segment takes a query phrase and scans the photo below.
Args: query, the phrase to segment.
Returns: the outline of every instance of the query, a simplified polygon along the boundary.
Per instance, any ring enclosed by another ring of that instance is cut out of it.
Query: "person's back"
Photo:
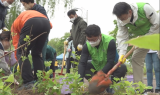
[[[35,5],[34,0],[20,0],[20,1],[23,5],[26,11],[27,10],[34,10],[39,12],[46,16],[48,18],[46,11],[44,8],[45,7],[40,6],[42,5],[36,4]],[[46,58],[46,50],[48,41],[48,37],[47,39],[44,46],[43,45],[42,56],[44,62]]]

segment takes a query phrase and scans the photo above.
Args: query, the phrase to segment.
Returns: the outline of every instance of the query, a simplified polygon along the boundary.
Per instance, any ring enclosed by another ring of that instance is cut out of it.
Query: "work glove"
[[[126,59],[125,57],[124,59],[124,55],[121,55],[119,59],[119,60],[123,65],[125,63]]]
[[[20,72],[19,63],[17,67],[17,72]]]
[[[68,45],[68,40],[66,40],[65,42],[64,40],[64,45]]]
[[[78,44],[77,49],[79,51],[81,51],[83,46],[80,44]]]
[[[3,31],[9,31],[9,28],[8,30],[5,26],[3,29]]]
[[[14,84],[19,85],[19,83],[15,78],[14,80]]]

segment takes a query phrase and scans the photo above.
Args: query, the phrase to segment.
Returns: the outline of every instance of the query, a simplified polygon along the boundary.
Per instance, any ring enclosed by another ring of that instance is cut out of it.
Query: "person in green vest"
[[[116,4],[113,9],[113,14],[117,16],[117,20],[118,28],[117,37],[116,37],[118,45],[117,49],[119,50],[119,55],[121,56],[123,56],[119,58],[122,58],[123,62],[125,62],[125,60],[123,57],[126,54],[128,45],[123,43],[129,40],[129,39],[134,38],[139,36],[155,34],[155,33],[159,33],[159,26],[160,28],[159,22],[159,18],[158,14],[155,10],[150,4],[141,2],[140,3],[130,4],[129,4],[125,2],[120,2]],[[143,82],[143,72],[144,60],[146,55],[149,50],[147,49],[139,48],[134,51],[131,59],[132,59],[131,63],[133,68],[133,72],[134,82],[139,82],[139,81]]]
[[[53,75],[51,75],[51,77],[55,77],[55,66],[54,66],[56,59],[56,50],[52,47],[48,45],[47,44],[46,55],[46,60],[44,61],[52,61],[50,68],[51,69],[53,70]],[[48,71],[50,69],[48,68],[45,70]]]
[[[103,34],[101,34],[101,32],[100,27],[94,24],[92,25],[90,25],[87,27],[85,32],[87,41],[84,45],[82,51],[78,67],[78,73],[80,74],[80,78],[82,78],[82,82],[84,77],[88,80],[89,79],[95,74],[102,69],[103,73],[107,74],[108,71],[112,69],[112,68],[118,61],[119,56],[118,55],[116,48],[116,44],[114,38],[110,36]],[[125,65],[123,63],[113,74],[111,79],[112,81],[114,77],[118,77],[119,78],[124,77],[127,71],[127,69]],[[91,58],[91,63],[86,61]],[[96,72],[92,72],[91,68],[92,69],[96,70],[94,71]],[[90,74],[92,76],[87,76],[86,74]]]

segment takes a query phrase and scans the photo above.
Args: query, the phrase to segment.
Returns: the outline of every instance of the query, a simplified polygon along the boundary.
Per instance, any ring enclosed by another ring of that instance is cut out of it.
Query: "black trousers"
[[[75,64],[70,61],[74,61],[74,60],[71,56],[69,59],[68,57],[66,61],[67,63],[67,68],[66,73],[70,73],[70,72],[71,64],[74,69],[76,66]]]
[[[23,81],[23,83],[25,83],[35,80],[37,80],[37,74],[36,76],[37,70],[44,70],[42,55],[42,49],[44,45],[50,31],[50,24],[48,19],[40,17],[34,17],[36,18],[32,18],[27,21],[21,30],[20,37],[18,45],[19,46],[25,43],[24,38],[26,38],[26,35],[30,35],[31,40],[32,39],[39,35],[40,34],[44,32],[48,32],[44,34],[39,37],[33,41],[31,42],[29,46],[28,45],[26,50],[25,51],[25,47],[23,47],[17,50],[17,54],[16,54],[19,61],[18,60],[20,67],[21,70],[22,68],[22,73],[21,73]],[[22,63],[22,59],[21,56],[25,56],[28,57],[29,52],[31,49],[32,61],[33,59],[34,72],[34,76],[31,69],[31,65],[29,60],[27,59],[25,59]],[[23,62],[23,66],[22,64]]]
[[[126,65],[123,64],[115,70],[112,74],[111,77],[112,82],[113,80],[113,78],[116,77],[118,78],[125,77],[127,70],[127,69]],[[94,66],[90,63],[87,63],[87,66],[85,72],[85,77],[87,80],[92,78],[97,72],[96,70],[94,73],[90,70],[93,69],[95,70]],[[90,74],[92,76],[86,76],[86,74]]]

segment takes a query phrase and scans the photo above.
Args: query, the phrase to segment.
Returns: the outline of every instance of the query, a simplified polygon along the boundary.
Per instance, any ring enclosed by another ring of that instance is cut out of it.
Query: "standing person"
[[[41,5],[34,3],[34,0],[20,0],[20,1],[24,7],[26,11],[27,10],[35,10],[43,14],[48,18],[46,11],[44,8],[44,7],[41,6]],[[46,59],[46,50],[48,42],[48,38],[47,38],[42,50],[42,56],[44,62]],[[44,65],[44,67],[45,67],[45,66]]]
[[[147,71],[147,82],[148,86],[152,86],[153,88],[153,83],[152,85],[153,81],[153,67],[155,72],[156,84],[155,93],[160,93],[160,59],[158,57],[157,51],[150,50],[147,54],[145,59]],[[147,92],[154,92],[153,89],[148,89]]]
[[[73,44],[77,55],[81,55],[81,51],[83,46],[86,41],[85,32],[86,26],[87,28],[87,23],[83,20],[84,19],[80,17],[76,14],[76,10],[73,9],[69,11],[68,12],[67,14],[70,19],[70,22],[74,23],[72,25],[72,27],[71,36],[65,41],[64,42],[65,45],[68,44],[69,41],[73,40]]]
[[[47,17],[39,12],[32,10],[27,10],[29,11],[25,11],[20,14],[13,23],[11,29],[11,31],[13,35],[12,37],[13,41],[13,45],[15,48],[16,49],[21,45],[25,43],[24,38],[26,38],[26,35],[29,35],[31,40],[41,34],[44,33],[43,35],[42,35],[33,41],[29,43],[31,44],[29,45],[26,50],[25,47],[22,47],[16,51],[15,52],[15,56],[19,63],[19,66],[21,70],[21,75],[23,80],[23,84],[22,87],[19,88],[19,90],[25,89],[29,89],[34,86],[33,85],[35,81],[36,79],[37,81],[37,74],[36,76],[37,70],[44,70],[43,61],[42,56],[41,58],[42,49],[44,45],[49,33],[51,28],[52,28],[52,25],[47,18]],[[28,57],[29,52],[31,49],[32,61],[33,59],[34,73],[34,77],[31,69],[31,65],[30,62],[28,58],[22,60],[22,56]],[[45,33],[43,32],[47,32]],[[22,64],[23,62],[23,66]]]
[[[71,40],[68,44],[67,50],[65,51],[67,51],[66,56],[66,61],[67,65],[66,63],[67,67],[66,73],[70,73],[71,63],[72,65],[72,67],[75,68],[75,64],[70,61],[74,61],[76,59],[75,54],[75,49],[73,44],[73,40]],[[71,31],[70,29],[70,35],[71,33],[72,29]]]
[[[71,62],[74,61],[76,59],[75,54],[72,52],[75,52],[75,49],[73,45],[73,41],[71,40],[68,44],[67,50],[66,57],[67,68],[66,73],[70,73],[71,63],[72,65],[72,67],[75,68],[75,64]]]
[[[101,34],[101,31],[99,26],[93,24],[88,26],[85,32],[87,40],[86,44],[84,44],[82,51],[81,58],[80,56],[80,61],[78,67],[78,73],[80,74],[80,78],[82,78],[83,80],[84,76],[87,80],[89,79],[93,76],[99,71],[102,70],[102,74],[107,74],[109,70],[111,70],[114,65],[118,62],[118,56],[119,58],[116,48],[116,44],[114,38],[110,36],[103,34]],[[118,77],[119,78],[124,77],[127,71],[127,69],[125,65],[123,64],[113,72],[112,81],[114,77]],[[92,60],[91,63],[87,63],[89,56],[90,56]],[[94,73],[90,70],[93,69],[96,71]],[[90,74],[92,76],[86,76],[86,74]],[[96,91],[95,93],[97,93]]]
[[[4,31],[10,31],[6,28],[5,23],[5,18],[7,14],[7,10],[9,7],[8,6],[12,4],[14,1],[15,0],[0,0],[0,31],[2,29]]]
[[[146,35],[149,35],[160,32],[159,31],[159,18],[157,13],[150,4],[141,2],[142,3],[130,4],[129,4],[125,2],[120,2],[116,4],[113,9],[113,15],[114,13],[117,17],[118,30],[117,35],[117,39],[118,45],[119,55],[122,56],[120,60],[124,60],[125,63],[125,59],[123,59],[123,56],[126,54],[128,45],[123,43],[127,41],[131,38],[128,36],[134,37]],[[147,49],[139,48],[135,50],[134,51],[132,57],[132,61],[131,61],[133,69],[134,82],[139,82],[139,81],[143,82],[143,70],[145,57],[148,51],[150,51]]]
[[[48,45],[47,44],[46,57],[46,61],[52,61],[50,68],[51,69],[53,70],[53,74],[50,76],[54,78],[55,76],[55,69],[54,65],[55,67],[56,55],[57,57],[56,50],[54,48]],[[48,68],[47,71],[49,70]]]

